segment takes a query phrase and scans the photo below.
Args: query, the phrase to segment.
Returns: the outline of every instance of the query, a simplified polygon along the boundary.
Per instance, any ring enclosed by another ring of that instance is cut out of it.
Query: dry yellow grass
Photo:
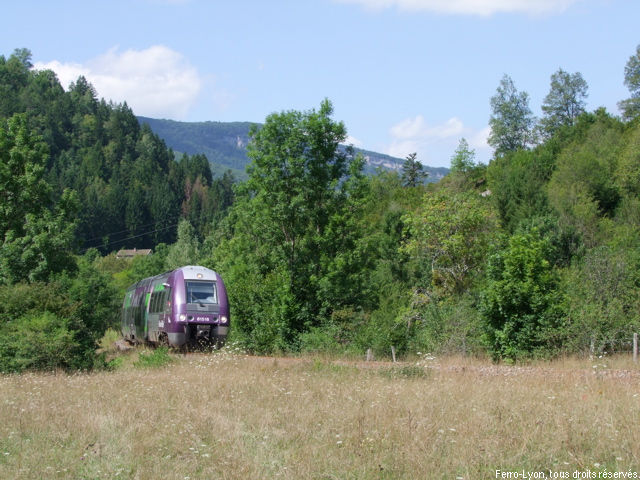
[[[640,472],[640,372],[629,361],[614,370],[603,362],[569,361],[525,367],[502,367],[468,359],[422,360],[420,364],[370,365],[334,362],[321,359],[268,359],[226,354],[178,356],[172,365],[157,369],[136,369],[129,365],[116,372],[71,375],[35,374],[0,376],[0,478],[147,479],[250,479],[273,478],[298,479],[490,479],[500,472],[566,472],[571,479],[575,472]]]

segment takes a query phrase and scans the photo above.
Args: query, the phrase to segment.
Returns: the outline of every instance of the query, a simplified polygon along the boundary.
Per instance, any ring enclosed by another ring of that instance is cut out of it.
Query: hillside
[[[170,148],[177,152],[186,153],[190,155],[204,153],[211,164],[214,174],[219,174],[230,168],[238,178],[245,178],[245,168],[249,161],[247,156],[246,149],[249,139],[250,122],[183,122],[138,116],[140,124],[148,124],[154,133],[163,139]],[[384,154],[360,149],[355,149],[367,160],[365,171],[372,173],[378,168],[400,171],[404,160]],[[447,168],[438,168],[425,166],[428,176],[427,181],[436,182],[443,178],[448,172]]]

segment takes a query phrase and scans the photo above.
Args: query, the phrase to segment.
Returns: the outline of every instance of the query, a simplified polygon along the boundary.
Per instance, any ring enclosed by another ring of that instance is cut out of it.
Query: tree
[[[248,168],[249,180],[237,190],[238,197],[225,223],[229,235],[216,244],[211,264],[225,276],[237,312],[236,331],[249,347],[263,352],[292,346],[301,332],[320,323],[323,310],[323,279],[331,272],[339,271],[343,263],[337,266],[333,260],[352,265],[348,252],[352,242],[348,218],[354,207],[348,200],[357,190],[363,162],[351,157],[352,153],[338,148],[347,136],[344,124],[331,119],[332,105],[325,99],[319,109],[305,112],[289,111],[269,115],[261,129],[252,129],[248,152],[251,163]]]
[[[618,106],[622,112],[624,120],[631,120],[640,115],[640,44],[636,48],[636,52],[630,57],[625,67],[624,82],[631,94],[631,97],[618,103]]]
[[[517,359],[533,355],[546,355],[562,343],[562,333],[560,327],[562,299],[558,288],[559,280],[557,274],[549,260],[551,253],[551,246],[548,240],[541,238],[534,232],[529,234],[519,234],[511,237],[506,247],[489,258],[488,267],[488,277],[483,294],[482,315],[485,321],[490,350],[496,358]]]
[[[460,173],[467,174],[475,165],[474,161],[475,155],[475,150],[470,150],[469,145],[465,138],[461,138],[458,146],[451,160],[451,172],[456,173]]]
[[[557,157],[555,168],[547,186],[549,203],[557,211],[561,225],[574,227],[581,235],[584,243],[588,248],[596,246],[602,239],[601,234],[608,235],[607,219],[614,217],[621,200],[621,187],[616,181],[616,168],[619,164],[623,142],[624,124],[615,118],[611,117],[602,109],[593,114],[587,114],[581,117],[581,121],[591,120],[582,135],[569,144]]]
[[[189,221],[182,219],[178,226],[178,238],[175,244],[170,247],[165,262],[167,270],[171,270],[177,268],[187,265],[193,265],[198,264],[200,248],[200,243],[192,226]]]
[[[489,201],[474,192],[466,192],[450,195],[443,191],[435,193],[426,193],[421,205],[414,213],[407,215],[404,219],[409,237],[403,249],[415,258],[420,258],[425,266],[431,272],[430,291],[440,295],[449,295],[463,292],[469,285],[484,261],[490,238],[495,232],[497,226],[495,217],[490,207]]]
[[[349,154],[338,151],[338,145],[346,139],[346,128],[342,122],[333,122],[330,117],[334,109],[329,101],[324,100],[319,111],[304,112],[290,111],[268,116],[261,130],[252,129],[248,153],[252,162],[248,168],[249,178],[247,185],[249,192],[264,209],[263,213],[273,226],[274,240],[283,250],[294,285],[304,280],[304,275],[299,276],[307,267],[307,256],[317,249],[315,237],[322,235],[341,198],[340,181],[347,172]]]
[[[525,92],[518,92],[512,80],[508,75],[504,75],[495,95],[490,100],[492,111],[489,121],[491,132],[488,139],[489,145],[495,148],[495,156],[501,156],[507,153],[526,148],[534,142],[532,128],[534,124],[534,117],[529,107],[529,95]]]
[[[428,173],[424,172],[422,163],[416,160],[417,153],[411,153],[406,158],[402,167],[402,175],[403,185],[406,187],[415,187],[422,184],[423,180],[428,177]]]
[[[563,126],[569,126],[574,125],[576,118],[585,111],[587,93],[588,85],[579,72],[571,74],[560,69],[551,76],[551,87],[550,91],[544,99],[542,107],[544,115],[540,122],[541,129],[546,137],[551,137],[557,129]]]
[[[44,179],[44,167],[47,157],[47,148],[40,138],[32,134],[29,128],[26,115],[17,113],[7,121],[6,126],[0,123],[0,239],[3,243],[0,253],[0,283],[13,283],[27,279],[31,281],[44,280],[52,273],[74,268],[74,262],[71,255],[75,225],[74,215],[77,211],[77,201],[75,193],[66,189],[55,208],[51,207],[51,189]]]

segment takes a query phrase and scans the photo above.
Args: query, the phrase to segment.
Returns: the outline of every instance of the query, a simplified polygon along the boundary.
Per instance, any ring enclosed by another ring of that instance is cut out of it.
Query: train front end
[[[228,333],[230,322],[229,304],[226,289],[223,281],[219,274],[207,268],[198,266],[186,266],[173,271],[168,280],[172,290],[171,324],[167,326],[168,343],[174,346],[205,344],[207,343],[218,347],[224,344]]]

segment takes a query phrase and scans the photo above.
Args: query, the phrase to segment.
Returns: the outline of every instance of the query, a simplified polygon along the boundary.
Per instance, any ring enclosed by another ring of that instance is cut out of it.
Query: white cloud
[[[462,133],[464,127],[462,123],[458,118],[454,117],[448,120],[443,124],[431,127],[427,125],[422,115],[419,115],[414,118],[404,120],[391,128],[391,133],[393,137],[400,139],[413,139],[417,138],[430,139],[440,139],[458,135]]]
[[[335,0],[344,3],[359,4],[368,9],[379,10],[394,7],[406,11],[422,11],[438,13],[472,15],[488,16],[498,13],[521,13],[533,15],[560,13],[581,0]]]
[[[345,145],[351,145],[355,147],[360,148],[363,146],[363,142],[356,138],[349,135],[347,135],[347,137],[344,142],[341,142]]]
[[[415,117],[406,119],[390,128],[391,144],[385,149],[385,153],[398,158],[404,158],[411,153],[416,152],[418,160],[427,165],[434,166],[449,166],[450,160],[461,138],[467,138],[471,148],[476,150],[478,160],[485,161],[488,157],[490,150],[486,142],[489,131],[488,127],[479,131],[464,126],[463,122],[458,117],[453,117],[440,124],[434,125],[429,125],[421,114]]]
[[[491,128],[487,125],[485,128],[472,134],[468,140],[470,147],[474,149],[483,150],[492,150],[487,141],[489,136],[491,132]]]
[[[116,47],[84,64],[58,62],[36,63],[35,69],[50,69],[56,72],[64,87],[77,80],[78,76],[84,75],[95,88],[100,97],[120,103],[126,101],[136,115],[181,119],[185,117],[189,109],[194,103],[202,89],[203,81],[198,72],[183,55],[164,46],[156,45],[143,50],[128,50],[120,52]]]

